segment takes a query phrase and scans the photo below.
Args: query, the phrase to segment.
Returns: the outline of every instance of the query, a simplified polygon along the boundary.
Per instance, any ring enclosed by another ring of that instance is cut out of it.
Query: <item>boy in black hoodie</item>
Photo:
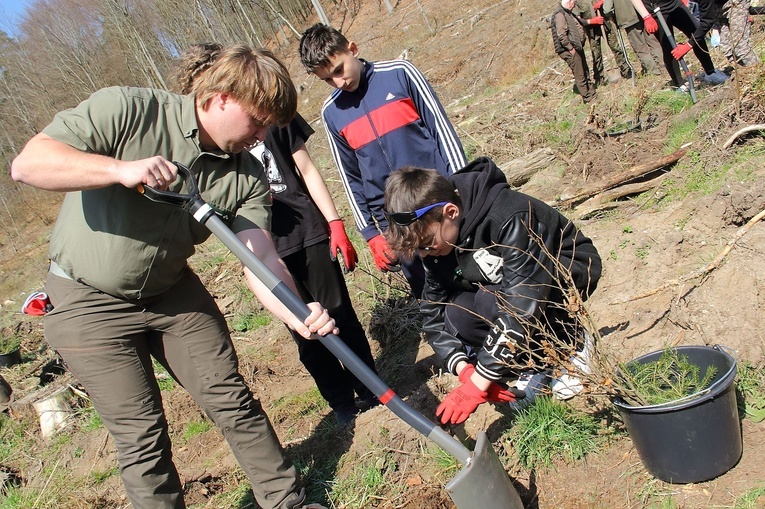
[[[400,169],[391,174],[386,184],[385,207],[390,225],[385,235],[393,250],[405,258],[420,253],[426,270],[426,282],[420,307],[424,318],[423,329],[427,339],[449,372],[459,376],[461,385],[450,393],[437,409],[442,423],[462,423],[481,403],[511,400],[501,384],[505,379],[516,378],[531,367],[541,372],[548,356],[551,336],[581,350],[583,333],[565,306],[576,301],[575,296],[586,299],[596,287],[601,273],[601,260],[591,241],[555,209],[530,196],[511,190],[504,175],[489,158],[479,158],[449,177],[441,176],[432,170],[410,167]],[[577,392],[577,387],[570,387],[567,395]]]

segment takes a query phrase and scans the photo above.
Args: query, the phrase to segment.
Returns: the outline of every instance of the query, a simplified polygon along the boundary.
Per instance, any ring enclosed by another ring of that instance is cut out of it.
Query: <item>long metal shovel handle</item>
[[[675,40],[665,20],[661,14],[661,8],[657,7],[653,10],[656,15],[657,19],[670,43],[672,49],[675,49],[677,45]],[[688,81],[690,95],[693,103],[697,102],[693,80],[691,73],[683,57],[678,60],[683,70]]]
[[[153,201],[179,206],[190,212],[199,223],[205,225],[296,317],[303,320],[310,314],[310,310],[305,303],[241,242],[201,197],[192,172],[185,166],[174,162],[183,178],[187,192],[179,193],[158,190],[147,186],[140,186],[138,190]],[[434,442],[454,457],[464,466],[470,463],[472,454],[467,448],[431,421],[405,403],[374,371],[361,361],[358,357],[337,335],[330,334],[318,338],[357,378],[377,396],[380,401],[396,415],[416,430]]]
[[[635,70],[632,64],[629,59],[626,47],[620,27],[614,22],[614,26],[616,31],[617,38],[620,44],[621,50],[627,64],[630,69],[632,86],[636,86],[636,75]]]

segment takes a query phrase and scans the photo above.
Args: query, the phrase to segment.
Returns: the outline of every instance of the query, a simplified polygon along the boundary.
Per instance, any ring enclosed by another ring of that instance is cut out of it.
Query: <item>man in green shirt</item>
[[[245,149],[264,139],[268,126],[287,124],[296,112],[296,92],[286,69],[270,52],[237,45],[225,48],[217,61],[195,84],[191,95],[181,96],[159,90],[121,87],[102,89],[73,109],[60,112],[42,132],[32,138],[13,162],[11,172],[14,179],[42,189],[67,192],[51,238],[51,268],[45,287],[54,309],[44,317],[46,339],[85,388],[116,444],[122,481],[135,509],[185,508],[182,485],[172,459],[168,428],[152,366],[152,356],[188,391],[220,429],[251,482],[257,503],[265,509],[308,507],[294,467],[285,454],[259,401],[255,399],[238,371],[237,359],[224,317],[186,261],[211,233],[180,208],[149,201],[134,189],[139,185],[181,191],[174,160],[192,169],[203,197],[243,242],[294,291],[294,285],[270,238],[270,190],[262,166]],[[310,303],[311,314],[304,322],[295,317],[245,268],[246,281],[262,304],[306,339],[338,331],[333,321],[318,303]]]

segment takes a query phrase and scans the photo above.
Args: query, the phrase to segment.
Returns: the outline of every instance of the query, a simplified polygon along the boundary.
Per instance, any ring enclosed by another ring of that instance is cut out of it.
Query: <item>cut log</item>
[[[607,182],[598,185],[590,189],[581,192],[575,196],[562,199],[556,202],[551,203],[551,205],[561,207],[569,207],[610,189],[629,182],[649,174],[659,169],[675,163],[687,153],[689,145],[688,143],[672,154],[660,158],[653,161],[635,166],[610,178]]]
[[[70,417],[73,413],[69,400],[74,396],[68,385],[57,390],[45,398],[37,401],[33,403],[33,407],[39,416],[41,432],[43,438],[48,438],[67,425]]]
[[[595,212],[619,206],[613,202],[620,198],[641,193],[655,188],[661,184],[668,173],[664,173],[656,178],[642,182],[632,184],[628,184],[606,191],[595,196],[577,206],[574,217],[578,219],[586,219]]]
[[[519,187],[529,181],[532,176],[541,170],[546,168],[555,161],[556,157],[551,148],[544,147],[517,159],[515,159],[501,165],[500,168],[506,176],[509,184],[513,187]]]

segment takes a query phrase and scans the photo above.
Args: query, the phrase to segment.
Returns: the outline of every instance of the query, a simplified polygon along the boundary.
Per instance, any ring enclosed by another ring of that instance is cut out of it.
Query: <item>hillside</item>
[[[765,83],[762,66],[735,70],[734,79],[717,88],[698,87],[698,104],[668,89],[665,76],[625,80],[600,88],[598,101],[590,108],[571,92],[571,72],[553,52],[547,17],[557,2],[401,0],[390,15],[381,2],[351,2],[355,17],[340,9],[328,12],[335,25],[360,46],[362,58],[373,60],[407,57],[423,71],[438,93],[471,158],[484,154],[504,167],[533,153],[545,160],[519,189],[560,207],[594,242],[604,261],[604,276],[588,305],[606,353],[624,362],[668,345],[723,345],[733,352],[739,364],[765,365],[764,224],[752,220],[765,208],[765,141],[760,130],[738,137],[727,149],[723,146],[740,128],[765,122]],[[281,439],[309,481],[314,499],[334,508],[453,508],[443,486],[460,468],[384,407],[361,414],[351,429],[338,428],[299,361],[292,340],[279,322],[253,327],[251,298],[244,289],[238,263],[218,242],[209,241],[192,260],[230,320],[244,376],[267,409]],[[485,404],[465,424],[447,430],[471,446],[479,430],[486,430],[528,508],[765,507],[765,465],[765,423],[742,418],[743,456],[734,469],[710,482],[672,486],[648,475],[609,400],[593,388],[591,395],[571,400],[575,410],[595,416],[602,429],[599,449],[578,462],[554,461],[554,468],[523,469],[503,432],[513,425],[513,415]],[[0,419],[0,469],[6,489],[0,508],[130,508],[118,478],[113,444],[84,397],[71,397],[75,411],[66,428],[48,440],[40,435],[37,416],[29,405],[19,405]],[[25,363],[0,372],[14,388],[17,401],[75,383],[58,365],[42,339],[42,320],[17,313],[26,295],[44,286],[47,242],[58,198],[29,190],[31,207],[0,233],[0,323],[4,333],[21,335]],[[361,237],[353,240],[362,258],[359,270],[346,276],[360,317],[368,329],[381,377],[412,406],[429,418],[455,378],[442,373],[430,347],[418,338],[416,309],[401,299],[401,280],[377,273]],[[163,397],[173,435],[175,461],[187,486],[187,503],[193,508],[252,508],[246,481],[222,437],[182,389],[163,381]],[[300,68],[294,39],[273,49],[287,62],[300,92],[300,111],[318,131],[307,147],[322,170],[345,221],[352,221],[319,121],[320,106],[330,89]],[[645,174],[649,183],[611,202],[584,201],[626,171],[673,155],[679,160]],[[753,38],[759,55],[765,58],[765,18],[755,15]],[[606,131],[635,117],[638,111],[643,129],[615,137]],[[725,67],[724,56],[713,53],[715,64]],[[687,58],[695,73],[701,70],[693,57]]]

